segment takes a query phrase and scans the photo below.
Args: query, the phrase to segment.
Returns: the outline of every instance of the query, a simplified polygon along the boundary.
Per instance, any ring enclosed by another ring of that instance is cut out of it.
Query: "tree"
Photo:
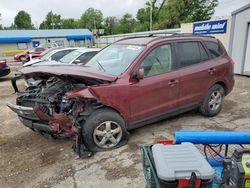
[[[150,25],[149,21],[150,17],[150,7],[146,7],[148,8],[142,8],[138,10],[136,16],[137,22],[136,27],[136,31],[146,31],[150,30]]]
[[[3,27],[1,23],[0,26],[0,30],[3,30]]]
[[[78,28],[78,22],[72,18],[67,18],[69,19],[62,19],[61,22],[61,28],[64,29],[74,29]]]
[[[33,29],[34,27],[32,26],[31,19],[30,15],[26,12],[22,10],[20,11],[19,11],[17,15],[16,15],[14,19],[14,23],[17,29]]]
[[[80,19],[80,27],[84,28],[88,28],[90,30],[96,29],[100,29],[103,28],[102,21],[103,23],[103,15],[101,11],[93,8],[90,8],[86,10],[82,15]]]
[[[110,17],[105,18],[104,21],[104,25],[105,33],[106,35],[110,35],[117,34],[118,32],[117,30],[119,26],[119,20],[115,17],[110,16]]]
[[[131,16],[133,15],[126,13],[128,14],[126,14],[121,18],[119,22],[118,33],[130,33],[135,31],[136,20]]]
[[[169,0],[167,4],[163,6],[162,10],[159,14],[159,19],[157,23],[157,28],[160,29],[179,27],[181,23],[200,21],[206,20],[210,19],[214,12],[215,7],[218,5],[218,0]]]
[[[46,16],[45,20],[40,24],[39,28],[42,29],[60,29],[61,27],[62,22],[61,17],[62,16],[58,14],[54,14],[51,10]]]

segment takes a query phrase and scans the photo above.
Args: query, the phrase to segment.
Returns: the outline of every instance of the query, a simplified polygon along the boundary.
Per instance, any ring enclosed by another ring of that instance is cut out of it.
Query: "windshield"
[[[51,51],[47,53],[41,57],[41,60],[48,60],[54,52],[55,51]]]
[[[85,66],[88,66],[99,70],[108,74],[117,76],[118,75],[122,74],[131,64],[135,59],[142,51],[145,47],[144,46],[130,45],[123,45],[113,44],[106,48],[101,51],[88,62]]]
[[[82,53],[82,52],[77,51],[73,51],[71,52],[59,60],[60,62],[64,63],[68,63],[69,64],[70,63]]]

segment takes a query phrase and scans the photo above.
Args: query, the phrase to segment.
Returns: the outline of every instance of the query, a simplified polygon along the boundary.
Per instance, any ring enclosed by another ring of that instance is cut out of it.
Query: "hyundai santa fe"
[[[7,104],[11,109],[17,113],[22,123],[33,130],[54,137],[64,137],[81,136],[82,143],[92,152],[112,149],[123,145],[128,140],[128,130],[144,125],[161,120],[165,118],[197,108],[204,115],[209,117],[217,115],[221,111],[224,97],[231,92],[234,84],[233,61],[228,55],[220,41],[214,37],[178,34],[174,34],[170,36],[148,36],[123,39],[112,44],[101,51],[83,66],[75,65],[31,67],[24,68],[20,71],[25,79],[35,78],[36,83],[28,86],[25,90],[17,93],[16,104]]]

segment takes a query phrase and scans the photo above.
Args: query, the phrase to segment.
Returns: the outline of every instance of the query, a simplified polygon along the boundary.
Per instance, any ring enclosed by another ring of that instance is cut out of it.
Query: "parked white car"
[[[22,66],[25,67],[30,66],[35,64],[47,61],[58,61],[63,57],[73,51],[79,49],[79,48],[57,48],[53,50],[51,50],[47,53],[39,58],[33,59],[32,59],[28,62],[27,62]]]
[[[79,64],[83,65],[85,64],[94,56],[102,49],[100,48],[83,48],[74,51],[68,54],[59,60],[60,63],[69,64]]]

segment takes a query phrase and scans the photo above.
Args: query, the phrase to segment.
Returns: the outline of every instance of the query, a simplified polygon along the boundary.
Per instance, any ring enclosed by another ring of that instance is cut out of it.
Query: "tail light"
[[[6,60],[0,60],[0,65],[6,65],[7,61],[6,63]]]
[[[230,57],[229,61],[233,66],[235,63],[233,59],[231,58]]]

